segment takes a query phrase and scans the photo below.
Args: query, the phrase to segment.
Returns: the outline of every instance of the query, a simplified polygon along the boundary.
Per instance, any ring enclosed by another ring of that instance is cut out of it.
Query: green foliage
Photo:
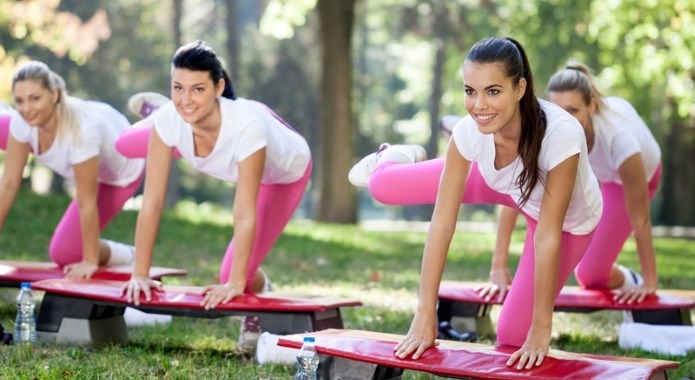
[[[415,307],[424,232],[388,232],[366,231],[354,226],[322,224],[296,220],[291,223],[279,240],[264,265],[278,292],[348,297],[361,300],[364,306],[343,309],[343,317],[347,328],[399,333],[407,332]],[[41,344],[32,347],[0,346],[0,371],[4,379],[192,379],[283,379],[291,376],[293,368],[284,365],[258,366],[250,357],[240,354],[236,348],[239,323],[235,318],[205,319],[174,317],[172,324],[129,328],[130,342],[122,345],[76,347]],[[180,267],[189,270],[189,277],[165,279],[168,284],[208,285],[215,282],[222,256],[233,231],[229,221],[230,211],[218,207],[187,202],[165,211],[154,257],[154,265]],[[553,348],[577,352],[666,359],[680,361],[681,367],[669,375],[675,378],[695,376],[695,353],[682,357],[667,357],[637,350],[628,352],[620,351],[616,341],[616,332],[621,316],[618,312],[602,312],[590,314],[555,314]],[[69,200],[63,197],[41,196],[28,192],[21,192],[0,238],[0,256],[4,259],[47,260],[45,252],[53,229]],[[458,232],[453,240],[444,277],[448,280],[486,280],[495,235]],[[695,285],[695,247],[690,240],[657,238],[655,242],[659,260],[660,286],[692,289]],[[104,233],[107,237],[132,243],[136,212],[125,211],[114,220]],[[0,322],[7,330],[13,327],[15,289],[0,289]],[[518,260],[523,242],[523,231],[517,230],[512,241],[510,264],[513,269]],[[639,266],[634,244],[630,240],[620,258],[621,263],[631,266]],[[427,375],[407,372],[403,379],[430,379]],[[493,338],[483,338],[484,343],[493,343]],[[493,308],[493,322],[498,310]]]

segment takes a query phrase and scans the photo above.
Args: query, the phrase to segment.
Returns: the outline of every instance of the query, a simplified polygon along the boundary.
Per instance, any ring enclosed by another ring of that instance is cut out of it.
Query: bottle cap
[[[31,283],[29,282],[21,282],[21,286],[20,284],[21,289],[31,289]]]
[[[313,337],[304,337],[303,340],[305,342],[311,342],[311,343],[315,342],[315,338]]]

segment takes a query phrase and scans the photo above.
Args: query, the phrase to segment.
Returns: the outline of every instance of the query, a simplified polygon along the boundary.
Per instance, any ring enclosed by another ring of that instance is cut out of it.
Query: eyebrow
[[[492,89],[496,87],[503,87],[502,85],[496,84],[492,84],[494,85],[490,85],[484,88],[483,90],[487,90]],[[472,87],[466,84],[464,84],[464,87],[473,89]]]
[[[204,86],[205,84],[205,82],[198,82],[200,83],[195,83],[190,85],[190,87],[200,86]],[[174,81],[174,85],[175,84],[183,86],[183,84],[177,81]]]

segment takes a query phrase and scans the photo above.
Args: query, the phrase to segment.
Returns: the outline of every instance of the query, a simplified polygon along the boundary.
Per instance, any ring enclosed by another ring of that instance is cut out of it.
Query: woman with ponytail
[[[220,283],[206,287],[202,305],[207,309],[214,308],[221,303],[226,303],[246,292],[257,293],[269,289],[269,282],[260,266],[297,208],[308,184],[312,167],[310,149],[305,139],[264,104],[235,96],[232,85],[215,52],[203,42],[197,41],[179,48],[173,56],[171,74],[171,101],[161,105],[141,123],[151,123],[143,204],[138,218],[135,236],[136,257],[132,279],[122,288],[128,301],[139,305],[141,293],[147,303],[151,298],[151,289],[161,287],[160,283],[149,279],[148,274],[161,215],[164,206],[169,170],[172,164],[174,149],[196,170],[221,180],[237,184],[233,206],[234,236],[229,244],[221,264]],[[258,319],[247,317],[242,325],[240,338],[243,349],[252,348],[258,336]],[[118,145],[126,147],[142,138],[141,134],[125,134],[119,140]]]
[[[116,151],[114,144],[116,137],[131,125],[124,116],[110,106],[100,102],[88,101],[68,96],[63,79],[42,62],[32,61],[21,67],[13,74],[12,89],[16,112],[0,116],[0,147],[7,150],[3,174],[0,180],[0,228],[4,222],[20,187],[23,171],[30,153],[40,162],[58,174],[75,180],[76,195],[56,228],[49,247],[49,254],[53,261],[63,267],[67,278],[90,278],[99,265],[126,265],[132,262],[133,246],[99,238],[100,233],[121,210],[126,201],[136,192],[143,178],[144,160],[127,158]]]
[[[365,158],[351,170],[351,181],[368,184],[371,194],[379,193],[378,201],[389,204],[436,203],[423,252],[418,306],[408,334],[394,349],[397,357],[418,359],[435,341],[437,334],[437,308],[438,291],[461,203],[502,204],[516,209],[528,219],[527,238],[512,287],[503,305],[497,325],[497,339],[499,343],[518,347],[506,364],[521,369],[540,365],[549,351],[554,303],[558,293],[585,252],[600,216],[602,204],[597,181],[590,169],[584,134],[578,121],[559,107],[536,98],[531,70],[522,46],[511,38],[489,38],[477,42],[467,54],[463,68],[465,103],[468,115],[455,126],[444,158],[419,162],[408,146],[390,146],[370,158]]]
[[[647,126],[630,103],[618,97],[604,97],[595,85],[591,71],[586,65],[575,61],[571,61],[550,78],[546,91],[550,101],[558,105],[577,118],[584,130],[588,146],[590,164],[601,185],[604,210],[590,246],[574,273],[579,284],[588,289],[616,289],[615,300],[622,303],[642,302],[647,295],[655,293],[658,284],[655,253],[652,240],[650,217],[650,203],[659,188],[661,173],[661,154],[659,145]],[[510,237],[516,218],[514,210],[503,209],[500,216],[498,238],[495,253],[496,261],[505,263],[508,256]],[[634,233],[642,274],[615,262],[626,240]],[[497,286],[506,287],[503,281]]]

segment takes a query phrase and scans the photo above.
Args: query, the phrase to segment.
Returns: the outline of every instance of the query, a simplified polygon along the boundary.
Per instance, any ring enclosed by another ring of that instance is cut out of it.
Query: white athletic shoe
[[[377,151],[363,158],[356,164],[352,167],[348,174],[348,179],[354,186],[361,187],[367,187],[369,183],[369,179],[375,167],[382,162],[394,162],[402,164],[419,162],[426,160],[426,151],[422,146],[413,144],[405,145],[391,145],[387,143],[382,143]]]
[[[618,268],[622,273],[624,277],[624,284],[618,289],[624,290],[636,287],[642,285],[644,281],[640,273],[639,273],[629,268],[618,264]],[[634,321],[633,316],[631,311],[623,311],[623,323],[633,323]]]
[[[439,125],[439,129],[447,136],[451,136],[453,132],[453,129],[456,125],[463,117],[458,115],[446,115],[441,118]]]
[[[141,92],[130,96],[128,103],[128,109],[135,115],[144,119],[157,109],[163,105],[170,101],[170,99],[163,95],[155,92]]]
[[[624,279],[624,283],[619,289],[624,290],[636,287],[643,284],[644,280],[640,273],[635,271],[630,268],[620,265],[617,265],[618,269],[623,273]]]

